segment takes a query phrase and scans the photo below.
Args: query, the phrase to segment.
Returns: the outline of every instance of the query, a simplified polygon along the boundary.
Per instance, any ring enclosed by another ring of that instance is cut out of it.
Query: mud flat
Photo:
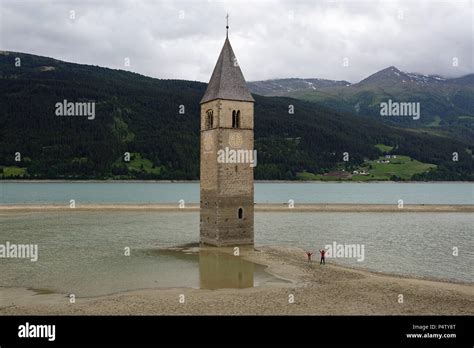
[[[75,304],[70,304],[67,294],[54,294],[23,289],[0,288],[0,315],[42,315],[47,314],[102,315],[118,314],[125,315],[207,315],[215,314],[254,315],[417,315],[474,315],[474,284],[454,283],[424,279],[416,279],[377,273],[329,264],[321,266],[316,262],[310,265],[305,262],[303,249],[285,246],[267,246],[242,251],[241,255],[244,259],[267,266],[267,271],[286,280],[246,289],[230,289],[208,290],[184,288],[156,289],[149,289],[127,292],[92,298],[77,298]],[[180,304],[180,295],[185,295],[185,302]],[[399,303],[399,294],[403,294],[403,303]],[[294,299],[293,303],[289,302],[290,297]]]

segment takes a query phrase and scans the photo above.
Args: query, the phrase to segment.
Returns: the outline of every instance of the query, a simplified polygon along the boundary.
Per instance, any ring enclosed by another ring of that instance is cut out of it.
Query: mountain
[[[160,80],[125,71],[70,63],[35,55],[0,51],[0,175],[10,178],[18,177],[45,179],[105,179],[109,178],[138,179],[199,179],[199,103],[207,85],[199,82],[176,80]],[[412,178],[419,180],[473,180],[472,144],[450,138],[388,126],[378,121],[333,111],[315,103],[284,97],[266,97],[255,95],[255,146],[258,152],[258,164],[255,170],[255,179],[300,179],[302,173],[323,174],[342,166],[348,171],[387,152],[408,156],[415,161],[436,165],[436,169],[425,173],[419,172]],[[72,102],[95,102],[94,118],[57,116],[57,103]],[[452,162],[452,152],[459,152],[459,162]],[[342,162],[344,152],[349,153],[349,162]],[[131,156],[131,162],[124,161],[128,152]],[[15,66],[18,57],[22,66]],[[295,114],[288,113],[291,105]]]
[[[279,95],[292,97],[317,103],[339,112],[344,112],[373,118],[389,124],[411,128],[423,128],[431,132],[442,135],[448,135],[471,143],[474,138],[474,74],[458,78],[446,79],[439,76],[429,76],[420,74],[403,72],[392,66],[378,72],[355,84],[335,85],[319,88],[313,88],[299,84],[299,88],[295,88],[286,92],[282,89],[278,91]],[[408,117],[380,117],[381,103],[389,101],[420,103],[420,117],[418,121]],[[273,95],[273,92],[265,92],[265,86],[269,89],[280,80],[270,80],[268,81],[260,81],[257,89],[255,84],[250,84],[252,92],[264,95]]]
[[[448,82],[448,80],[438,76],[432,76],[402,72],[395,67],[391,66],[376,73],[359,82],[356,86],[390,87],[394,84],[403,84],[404,87],[416,85],[421,86],[435,86],[439,87],[442,83]]]
[[[340,81],[321,79],[311,79],[290,78],[286,79],[276,79],[261,81],[248,82],[249,89],[254,93],[265,96],[287,96],[292,93],[302,91],[311,90],[309,91],[322,89],[330,87],[347,86],[351,84],[346,81]]]

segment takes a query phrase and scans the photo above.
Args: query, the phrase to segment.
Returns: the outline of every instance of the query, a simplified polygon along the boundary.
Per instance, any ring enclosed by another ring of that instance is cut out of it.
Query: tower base
[[[201,235],[200,239],[200,243],[207,245],[219,247],[229,246],[250,245],[254,246],[254,240],[252,239],[243,239],[227,240],[229,239],[221,240],[217,239],[209,238],[206,237]]]

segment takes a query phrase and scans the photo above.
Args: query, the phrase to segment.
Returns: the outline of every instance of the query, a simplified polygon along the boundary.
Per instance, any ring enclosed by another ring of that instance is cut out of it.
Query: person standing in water
[[[320,249],[322,250],[319,250],[321,257],[320,264],[324,264],[325,266],[325,256],[326,250],[324,249]]]

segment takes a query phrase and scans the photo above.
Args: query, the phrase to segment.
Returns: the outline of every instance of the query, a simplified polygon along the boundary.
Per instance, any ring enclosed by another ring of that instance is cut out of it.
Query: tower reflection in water
[[[207,289],[234,288],[248,288],[254,286],[254,264],[239,257],[220,252],[205,250],[200,250],[199,255],[200,289]]]

